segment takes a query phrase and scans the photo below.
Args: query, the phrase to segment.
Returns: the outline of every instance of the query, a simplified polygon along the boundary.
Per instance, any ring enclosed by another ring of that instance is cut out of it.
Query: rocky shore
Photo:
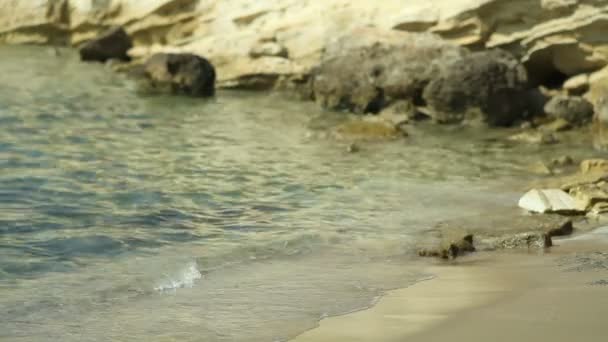
[[[324,109],[354,114],[330,129],[327,136],[352,142],[347,152],[357,152],[361,140],[404,139],[410,127],[423,120],[448,125],[481,125],[489,127],[509,127],[514,133],[507,139],[515,144],[557,144],[568,130],[591,136],[595,150],[608,148],[608,38],[601,33],[608,28],[608,2],[596,0],[445,0],[413,1],[404,6],[401,1],[328,1],[324,2],[223,0],[219,1],[172,0],[139,1],[129,0],[45,0],[24,2],[0,1],[0,42],[12,44],[47,44],[78,47],[82,61],[106,63],[136,79],[144,91],[203,97],[214,96],[216,88],[266,90],[272,89],[316,103]],[[579,172],[573,171],[571,158],[556,156],[555,163],[532,165],[531,172],[554,176],[551,184],[531,186],[519,205],[533,214],[516,213],[461,222],[447,222],[435,230],[441,246],[421,246],[420,255],[450,258],[479,249],[551,247],[554,236],[568,235],[592,219],[602,219],[608,210],[608,160],[583,160]],[[483,226],[507,226],[511,229],[500,236],[498,228],[489,236]],[[463,231],[460,237],[448,236],[446,232]]]

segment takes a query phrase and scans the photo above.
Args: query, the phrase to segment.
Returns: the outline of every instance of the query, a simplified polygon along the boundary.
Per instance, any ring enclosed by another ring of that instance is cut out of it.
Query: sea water
[[[314,134],[344,118],[347,114],[324,112],[312,103],[290,101],[280,94],[219,91],[214,99],[196,99],[138,93],[131,81],[100,64],[81,64],[72,51],[62,50],[59,57],[40,47],[0,47],[0,341],[284,341],[316,325],[321,318],[367,307],[387,289],[406,286],[431,276],[415,254],[416,247],[441,220],[501,211],[514,206],[520,193],[516,185],[529,175],[525,167],[540,158],[586,150],[585,140],[565,151],[563,147],[514,146],[496,138],[493,130],[417,124],[405,140],[362,143],[360,153],[347,153],[348,143]]]

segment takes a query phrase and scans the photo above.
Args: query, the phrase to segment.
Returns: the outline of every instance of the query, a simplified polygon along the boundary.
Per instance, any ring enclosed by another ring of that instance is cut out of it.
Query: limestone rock
[[[551,132],[559,132],[568,130],[572,128],[572,124],[566,120],[562,118],[558,118],[546,124],[540,126],[539,129],[540,131]]]
[[[423,97],[434,114],[434,119],[440,122],[459,122],[467,118],[467,114],[472,109],[478,109],[483,121],[493,126],[507,126],[512,124],[523,117],[527,108],[526,103],[528,88],[526,69],[511,55],[505,51],[493,50],[495,51],[476,52],[458,59],[454,59],[440,68],[437,76],[433,78],[424,90]]]
[[[580,170],[582,174],[599,173],[608,175],[608,159],[589,159],[587,160],[583,160],[580,165]]]
[[[581,74],[572,77],[565,81],[562,88],[567,91],[569,95],[574,95],[579,96],[584,94],[588,90],[589,86],[589,74]]]
[[[69,0],[46,0],[12,1],[2,0],[0,3],[0,43],[19,44],[65,44],[69,43],[71,33],[69,25],[70,20],[69,5]]]
[[[597,70],[608,63],[605,33],[608,23],[608,3],[601,0],[413,0],[404,5],[403,0],[316,1],[272,0],[210,0],[206,1],[188,0],[48,0],[14,1],[2,0],[0,4],[0,41],[36,43],[70,42],[76,45],[93,37],[108,26],[123,25],[137,46],[160,44],[167,48],[179,46],[183,51],[205,56],[216,64],[216,60],[247,57],[251,46],[263,36],[275,36],[289,51],[290,59],[308,69],[318,64],[325,48],[331,40],[357,27],[371,26],[380,28],[434,33],[453,43],[478,49],[500,47],[522,56],[524,62],[540,81],[549,81],[557,75],[572,76]]]
[[[608,202],[608,186],[604,181],[599,183],[593,183],[585,184],[573,187],[569,190],[570,195],[577,201],[577,205],[582,209],[588,211],[592,209],[597,203],[601,203]]]
[[[81,60],[86,61],[106,62],[107,60],[114,59],[126,61],[130,61],[130,57],[127,54],[128,50],[133,46],[131,39],[122,27],[113,27],[94,39],[84,44],[79,51]]]
[[[302,66],[288,59],[280,57],[264,57],[254,58],[238,58],[232,59],[227,63],[223,61],[216,65],[220,76],[218,80],[218,88],[260,90],[265,90],[282,87],[288,87],[287,85],[281,84],[281,80],[296,80],[296,82],[308,79],[304,76],[305,72]],[[306,93],[306,89],[297,89],[303,93]]]
[[[147,61],[144,67],[144,73],[152,88],[158,90],[178,94],[184,94],[192,96],[211,96],[214,94],[215,78],[215,70],[212,64],[204,58],[191,54],[167,54],[161,53],[153,56]]]
[[[593,107],[591,103],[582,97],[568,96],[560,95],[562,96],[556,96],[550,99],[544,107],[546,114],[557,119],[563,119],[572,124],[579,125],[590,121],[593,115]]]
[[[531,190],[521,197],[518,203],[519,207],[535,213],[566,213],[579,212],[581,210],[575,199],[561,189],[535,189]]]
[[[508,140],[525,143],[532,144],[553,144],[559,142],[555,136],[552,132],[542,131],[543,130],[536,131],[532,130],[528,130],[513,135],[507,138]]]
[[[288,58],[288,52],[286,48],[276,42],[259,42],[251,48],[249,52],[249,56],[253,58],[268,57],[277,57]]]

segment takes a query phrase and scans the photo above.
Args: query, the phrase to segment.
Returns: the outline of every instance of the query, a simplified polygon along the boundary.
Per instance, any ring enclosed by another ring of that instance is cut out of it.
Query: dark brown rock
[[[145,77],[152,89],[175,94],[183,94],[193,96],[213,96],[214,94],[216,75],[214,66],[209,61],[202,57],[192,54],[182,54],[160,53],[149,58],[144,67],[144,73]]]
[[[311,81],[312,90],[315,101],[325,108],[336,110],[345,110],[357,113],[376,113],[400,100],[420,100],[422,92],[427,83],[434,77],[436,65],[443,64],[466,53],[462,48],[452,45],[434,35],[425,33],[412,33],[366,28],[362,28],[344,36],[328,46],[320,66],[313,71]]]
[[[442,66],[436,75],[424,90],[423,97],[433,114],[435,121],[449,123],[459,122],[468,119],[480,119],[490,125],[495,126],[506,126],[511,125],[524,117],[526,113],[529,94],[529,90],[526,70],[515,57],[504,51],[496,50],[471,53]]]
[[[549,239],[553,237],[560,236],[566,236],[571,235],[574,229],[573,227],[573,223],[571,220],[567,220],[562,224],[558,227],[549,230],[546,234],[549,238]]]
[[[111,59],[115,59],[129,62],[130,58],[127,54],[128,50],[132,48],[133,44],[131,39],[122,27],[113,27],[103,33],[94,39],[84,44],[79,50],[81,61],[90,61],[105,62]]]

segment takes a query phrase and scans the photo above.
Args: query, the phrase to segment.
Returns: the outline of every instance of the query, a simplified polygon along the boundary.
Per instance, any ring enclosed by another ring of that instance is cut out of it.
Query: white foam
[[[183,288],[190,288],[194,286],[195,281],[202,278],[202,274],[198,271],[198,266],[195,262],[191,262],[174,275],[169,275],[165,274],[165,278],[159,285],[154,288],[156,291],[163,292],[174,292],[178,289]]]

